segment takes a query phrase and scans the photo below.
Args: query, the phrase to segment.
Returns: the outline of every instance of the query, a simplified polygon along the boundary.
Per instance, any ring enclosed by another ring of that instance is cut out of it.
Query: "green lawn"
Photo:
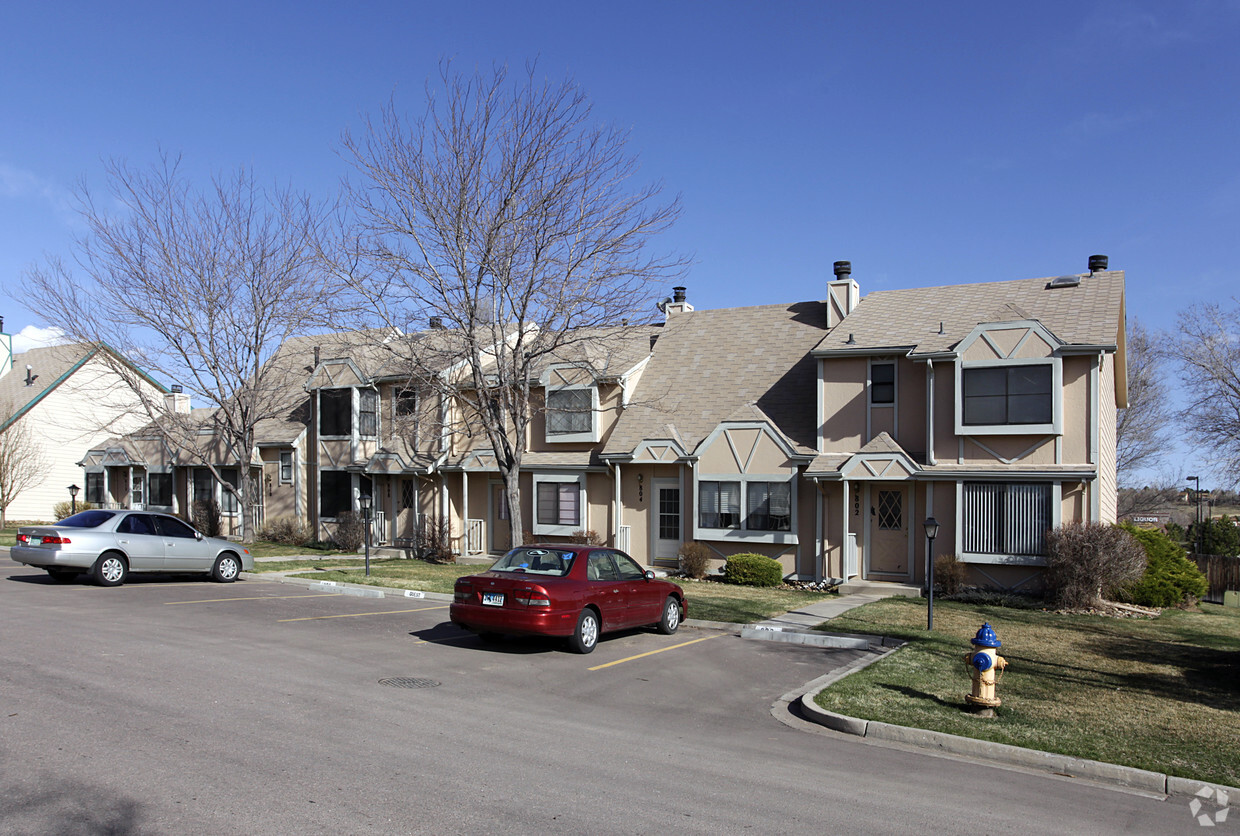
[[[851,716],[989,740],[1235,786],[1240,785],[1240,761],[1234,745],[1240,738],[1240,611],[1206,604],[1193,611],[1167,610],[1157,619],[1110,618],[941,602],[935,604],[935,632],[925,631],[925,602],[895,597],[861,607],[832,620],[822,629],[899,637],[909,645],[823,691],[816,700],[823,708]],[[1000,707],[997,720],[978,719],[962,711],[971,682],[963,658],[983,621],[991,623],[1003,644],[999,652],[1010,663],[999,684]]]

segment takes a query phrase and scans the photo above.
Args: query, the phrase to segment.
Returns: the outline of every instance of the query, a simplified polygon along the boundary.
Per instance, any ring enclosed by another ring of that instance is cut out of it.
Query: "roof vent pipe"
[[[675,286],[673,289],[673,303],[678,304],[683,304],[686,300],[686,287],[682,286]]]
[[[846,279],[850,277],[851,273],[851,261],[835,261],[833,265],[833,271],[837,279]]]
[[[314,356],[314,362],[316,369],[320,363],[320,346],[316,345],[313,350]]]
[[[1091,274],[1095,272],[1104,271],[1108,269],[1108,256],[1104,255],[1091,255],[1088,260],[1088,267]]]
[[[438,316],[433,316],[429,318],[429,327],[432,329],[443,329],[444,327],[442,317]]]

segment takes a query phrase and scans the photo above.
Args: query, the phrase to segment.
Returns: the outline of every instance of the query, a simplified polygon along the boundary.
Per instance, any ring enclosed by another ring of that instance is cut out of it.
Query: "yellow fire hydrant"
[[[975,648],[964,656],[965,663],[969,666],[972,679],[972,693],[965,696],[966,702],[975,709],[980,709],[981,713],[993,715],[993,709],[1002,703],[996,694],[996,672],[1004,670],[1007,666],[1007,660],[997,654],[996,649],[1002,645],[989,623],[984,623],[970,643]]]

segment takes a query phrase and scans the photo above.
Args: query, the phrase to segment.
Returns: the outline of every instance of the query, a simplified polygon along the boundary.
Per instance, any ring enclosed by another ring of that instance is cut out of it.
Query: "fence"
[[[1207,577],[1209,588],[1204,600],[1208,602],[1222,604],[1225,590],[1240,590],[1240,557],[1198,554],[1191,555],[1198,567]]]

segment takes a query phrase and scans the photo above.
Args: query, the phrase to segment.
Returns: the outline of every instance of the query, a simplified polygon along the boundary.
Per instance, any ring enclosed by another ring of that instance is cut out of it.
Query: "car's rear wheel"
[[[80,570],[74,569],[46,569],[52,580],[61,583],[67,583],[75,580],[80,573]]]
[[[118,586],[124,583],[128,574],[128,568],[126,560],[123,555],[115,552],[106,552],[99,557],[93,566],[92,575],[97,584],[107,587]]]
[[[230,553],[226,553],[219,556],[216,560],[211,573],[213,580],[219,583],[230,583],[236,580],[241,570],[241,565],[236,556]]]
[[[600,625],[598,615],[594,610],[587,608],[580,613],[575,630],[570,640],[571,647],[578,653],[587,654],[593,651],[598,642]]]
[[[668,596],[664,604],[662,616],[657,625],[658,631],[663,634],[671,634],[676,632],[680,624],[681,618],[680,605],[674,596]]]

